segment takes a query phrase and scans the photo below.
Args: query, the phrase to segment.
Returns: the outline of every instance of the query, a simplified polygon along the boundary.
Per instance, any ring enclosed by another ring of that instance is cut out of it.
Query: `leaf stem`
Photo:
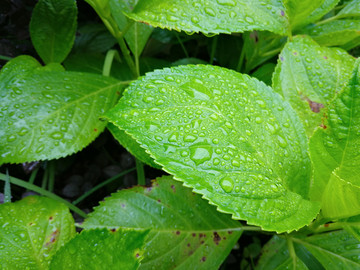
[[[243,44],[240,56],[238,61],[238,65],[237,66],[236,71],[241,72],[242,68],[245,55],[245,51],[244,46],[246,44]]]
[[[137,78],[137,73],[135,64],[132,58],[131,57],[130,52],[123,38],[118,38],[117,40],[124,58],[130,69],[133,74],[134,78]]]
[[[81,216],[85,218],[87,217],[87,214],[69,202],[60,197],[55,194],[48,191],[42,188],[17,178],[13,177],[9,177],[10,183],[38,193],[44,196],[48,197],[64,204],[70,209]],[[0,173],[0,180],[5,181],[7,176],[4,174]]]
[[[293,270],[296,270],[296,256],[297,258],[295,251],[292,239],[287,233],[286,235],[285,235],[288,248],[291,259],[292,257],[293,265]]]
[[[33,170],[31,174],[28,182],[31,184],[34,184],[34,182],[36,178],[39,168],[37,168]]]
[[[103,67],[102,74],[104,76],[110,76],[112,64],[115,56],[115,55],[119,53],[115,50],[109,50],[106,55]]]
[[[4,60],[9,61],[13,59],[12,57],[4,56],[5,55],[0,55],[0,60]]]
[[[43,175],[41,188],[44,189],[46,189],[47,184],[48,180],[48,176],[49,170],[47,165],[46,167]]]
[[[140,160],[136,159],[135,158],[136,163],[136,167],[138,182],[138,184],[144,186],[146,185],[144,169],[143,163]]]
[[[217,34],[213,39],[211,51],[210,58],[210,64],[213,64],[215,53],[217,48],[218,36]]]
[[[55,174],[55,161],[53,160],[54,161],[49,161],[48,171],[49,169],[48,178],[48,190],[51,192],[55,191],[54,190]]]
[[[177,33],[174,33],[184,53],[186,58],[189,58],[189,55],[182,41]]]
[[[10,179],[8,171],[8,169],[6,169],[6,176],[4,188],[4,203],[11,202],[11,194]]]
[[[71,203],[74,205],[76,205],[82,201],[96,191],[102,187],[108,184],[131,172],[135,170],[135,168],[131,168],[131,169],[124,171],[105,181],[99,184],[90,190],[85,193],[77,199]]]

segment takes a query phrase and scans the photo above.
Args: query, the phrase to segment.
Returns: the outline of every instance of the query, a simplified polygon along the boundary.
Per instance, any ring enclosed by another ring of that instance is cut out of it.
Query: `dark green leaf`
[[[73,0],[39,0],[33,11],[30,26],[31,40],[37,52],[45,63],[56,62],[61,63],[66,57],[70,51],[74,42],[77,23],[77,11],[76,2]]]
[[[341,16],[347,15],[345,16],[360,16],[360,2],[357,0],[353,0],[346,3],[346,6],[336,15]]]
[[[354,58],[344,51],[340,49],[334,48],[321,47],[309,37],[303,36],[298,36],[286,44],[279,57],[278,63],[273,78],[273,86],[274,90],[281,94],[285,99],[289,101],[300,117],[304,125],[309,136],[313,134],[315,128],[322,124],[322,118],[324,111],[328,104],[333,98],[336,92],[340,91],[351,75],[351,71],[354,63]]]
[[[106,123],[97,119],[116,103],[122,87],[116,79],[88,73],[54,71],[43,68],[30,57],[18,57],[8,62],[0,72],[0,96],[4,105],[0,114],[0,125],[4,128],[0,128],[0,142],[1,152],[0,163],[19,163],[37,160],[52,159],[66,156],[78,151],[85,147],[99,135],[105,127]]]
[[[127,14],[131,18],[137,21],[144,22],[156,27],[172,29],[179,31],[210,33],[222,33],[241,32],[255,30],[266,30],[285,35],[288,24],[285,15],[285,9],[281,0],[270,0],[266,2],[239,0],[214,0],[203,2],[184,0],[140,0],[132,12]]]
[[[51,262],[50,269],[57,270],[63,269],[66,270],[70,269],[75,270],[79,269],[96,270],[121,269],[132,270],[138,269],[142,258],[144,241],[148,231],[120,230],[114,231],[95,229],[97,230],[85,230],[70,241],[61,249],[56,254]]]
[[[314,200],[318,200],[322,201],[322,212],[325,217],[334,218],[344,218],[360,214],[360,180],[358,176],[360,172],[360,157],[356,150],[360,144],[360,139],[359,135],[360,129],[360,60],[357,60],[352,77],[341,93],[339,93],[329,107],[324,125],[324,129],[318,129],[314,134],[310,141],[310,146],[312,161],[314,165],[314,179],[311,189],[311,196]]]
[[[165,170],[192,188],[218,207],[219,211],[233,214],[234,218],[247,220],[249,224],[259,225],[267,230],[290,231],[308,224],[316,215],[319,209],[317,205],[306,200],[310,183],[310,167],[304,130],[294,111],[273,90],[257,80],[224,68],[212,66],[191,66],[187,65],[153,72],[134,82],[127,90],[117,106],[107,113],[107,117],[116,125],[135,138]]]
[[[47,269],[50,262],[57,250],[72,238],[75,234],[75,230],[74,221],[67,207],[49,198],[32,196],[14,203],[8,203],[0,205],[0,269]]]
[[[201,269],[217,269],[229,253],[241,234],[241,227],[239,223],[233,220],[227,215],[217,212],[215,207],[210,205],[198,195],[192,193],[190,189],[183,187],[180,182],[175,181],[168,176],[155,180],[151,188],[137,187],[130,189],[122,190],[101,202],[89,216],[83,225],[86,229],[93,228],[112,228],[151,229],[145,245],[145,251],[141,269],[193,269],[197,266]]]
[[[250,75],[258,79],[271,86],[272,82],[272,76],[274,72],[276,65],[273,63],[267,63],[261,66],[254,72]]]

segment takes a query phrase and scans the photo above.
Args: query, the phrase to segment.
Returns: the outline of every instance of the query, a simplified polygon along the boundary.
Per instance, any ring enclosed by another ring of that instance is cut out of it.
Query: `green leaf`
[[[296,258],[295,263],[290,256],[287,246],[286,240],[278,236],[274,236],[263,248],[262,253],[257,265],[256,270],[264,270],[297,269],[301,270],[302,269],[308,269],[306,265],[297,257]]]
[[[256,71],[251,74],[251,76],[256,78],[262,81],[268,85],[271,85],[272,83],[272,75],[274,72],[276,65],[273,63],[266,63],[258,68]]]
[[[46,197],[32,196],[14,203],[8,203],[0,205],[0,269],[47,269],[50,261],[59,248],[72,238],[75,234],[75,230],[74,221],[67,207],[60,203]]]
[[[106,123],[97,119],[114,105],[118,98],[122,87],[117,80],[110,78],[88,73],[54,71],[43,68],[30,57],[17,57],[6,64],[0,74],[0,94],[3,106],[0,116],[0,142],[1,152],[0,163],[19,163],[39,160],[59,158],[69,155],[82,149],[95,139],[105,127]]]
[[[50,269],[67,269],[95,269],[138,269],[142,257],[144,241],[148,231],[120,230],[114,231],[95,229],[97,230],[85,230],[70,241],[61,249],[56,254],[51,262]]]
[[[360,241],[360,215],[356,215],[358,216],[355,216],[348,218],[344,221],[346,225],[344,227],[345,230],[351,234],[359,241]]]
[[[348,233],[342,230],[338,231],[311,236],[304,239],[292,238],[294,242],[302,245],[323,265],[325,269],[334,269],[335,265],[337,269],[360,269],[360,242]]]
[[[310,166],[307,151],[306,135],[299,120],[289,104],[283,101],[273,90],[257,80],[224,68],[212,66],[192,66],[188,65],[155,71],[134,82],[127,90],[117,106],[106,114],[109,120],[135,138],[163,168],[217,206],[219,211],[233,214],[233,218],[247,220],[249,224],[259,225],[266,230],[289,231],[300,228],[310,223],[319,210],[318,205],[307,201],[310,177]]]
[[[225,259],[240,236],[242,231],[239,222],[233,220],[227,215],[217,212],[214,206],[210,205],[198,195],[195,194],[167,175],[154,181],[151,187],[135,187],[131,189],[122,190],[105,199],[89,216],[85,221],[83,225],[85,229],[96,228],[112,228],[151,229],[146,242],[144,256],[140,269],[192,269],[195,265],[203,269],[217,269]]]
[[[153,30],[151,26],[142,23],[136,22],[128,29],[125,35],[125,39],[130,49],[135,56],[139,57],[145,46]],[[124,14],[125,12],[128,13],[132,11],[136,6],[139,0],[110,0],[109,3],[111,13],[115,20],[120,30],[124,30],[131,21]]]
[[[309,136],[313,134],[315,128],[322,124],[322,117],[325,109],[334,96],[336,92],[340,91],[343,86],[351,76],[351,72],[354,62],[354,58],[344,51],[340,49],[334,48],[321,47],[309,37],[305,36],[296,36],[292,41],[288,42],[280,54],[278,62],[273,78],[273,86],[274,90],[281,94],[292,106],[300,117],[304,125]]]
[[[128,135],[122,130],[121,130],[117,127],[111,123],[108,123],[107,127],[116,140],[129,152],[135,157],[142,162],[152,167],[159,169],[161,169],[161,167],[154,162],[154,161],[146,151],[142,148],[140,146],[132,137]]]
[[[358,177],[360,165],[360,157],[355,149],[357,149],[360,143],[359,130],[360,124],[360,60],[357,60],[351,79],[342,92],[338,94],[328,109],[324,126],[325,129],[318,129],[310,141],[310,146],[311,156],[314,167],[314,180],[311,189],[311,197],[315,200],[321,200],[322,204],[323,216],[331,218],[343,218],[355,215],[360,214],[360,181]]]
[[[77,8],[75,0],[39,0],[33,11],[30,26],[30,33],[32,42],[37,52],[45,63],[56,62],[61,63],[66,57],[70,51],[74,42],[77,23]]]
[[[352,48],[346,45],[350,43],[360,37],[360,20],[354,20],[346,19],[342,20],[331,21],[325,24],[318,25],[314,25],[307,28],[302,32],[309,35],[314,39],[314,40],[322,46],[345,46],[347,50]],[[351,45],[356,47],[356,43]]]
[[[313,22],[317,21],[335,7],[340,0],[304,0],[300,1],[296,0],[284,0],[284,4],[286,7],[286,11],[290,21],[291,29],[294,30]]]
[[[156,27],[172,29],[179,31],[210,33],[222,33],[241,32],[255,30],[266,30],[280,34],[285,34],[287,27],[287,20],[284,13],[285,9],[281,0],[270,0],[266,2],[239,0],[214,0],[203,2],[184,0],[140,0],[132,12],[127,14],[128,17],[140,22],[144,22]]]
[[[360,2],[357,0],[353,0],[346,3],[346,6],[336,15],[339,16],[356,16],[360,16]]]

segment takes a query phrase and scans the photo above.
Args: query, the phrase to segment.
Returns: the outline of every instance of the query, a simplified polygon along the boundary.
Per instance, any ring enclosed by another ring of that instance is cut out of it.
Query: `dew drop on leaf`
[[[52,138],[58,140],[63,138],[63,133],[59,132],[55,132],[50,135],[51,137]]]
[[[219,181],[221,182],[219,183],[221,187],[224,191],[228,193],[232,191],[234,187],[234,183],[232,179],[232,178],[229,177],[225,177]]]
[[[215,11],[211,8],[209,7],[205,7],[205,13],[213,17],[217,16],[216,15]]]

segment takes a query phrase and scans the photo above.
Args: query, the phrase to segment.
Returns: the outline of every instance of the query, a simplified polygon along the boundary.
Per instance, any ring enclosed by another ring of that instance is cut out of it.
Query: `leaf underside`
[[[75,230],[74,221],[67,207],[64,205],[48,198],[35,196],[31,196],[14,203],[8,203],[0,205],[0,269],[47,269],[52,258],[59,248],[72,238],[75,234]]]
[[[140,269],[192,269],[196,264],[203,269],[217,269],[226,258],[241,234],[241,223],[232,220],[230,216],[217,212],[215,207],[210,205],[198,195],[193,193],[179,182],[174,180],[169,176],[165,176],[154,181],[151,187],[135,187],[131,189],[122,190],[105,199],[89,216],[85,221],[83,225],[85,229],[100,228],[108,228],[145,229],[149,227],[150,231],[145,246],[144,257],[141,263]]]
[[[55,71],[48,66],[42,67],[32,58],[28,56],[20,56],[7,63],[1,71],[0,76],[0,95],[4,105],[0,114],[0,125],[4,128],[0,128],[0,144],[1,150],[0,163],[18,163],[63,157],[81,150],[91,142],[104,130],[106,123],[99,120],[99,117],[115,104],[121,91],[122,87],[115,79],[93,74],[76,72]]]
[[[290,231],[308,224],[317,214],[318,206],[306,200],[308,196],[310,173],[309,159],[307,153],[306,137],[301,123],[289,105],[280,98],[273,90],[257,80],[223,68],[211,66],[182,66],[169,69],[157,70],[134,82],[127,90],[117,106],[107,113],[109,120],[135,138],[163,168],[217,206],[219,211],[233,214],[234,219],[245,219],[250,224],[258,225],[267,230]]]

